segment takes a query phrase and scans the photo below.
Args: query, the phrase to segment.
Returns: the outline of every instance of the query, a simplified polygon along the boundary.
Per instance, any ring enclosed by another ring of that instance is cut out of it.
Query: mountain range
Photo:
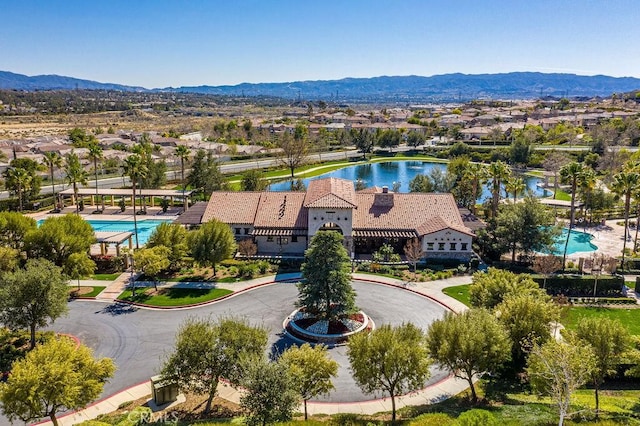
[[[563,97],[607,97],[614,93],[621,93],[640,90],[640,79],[631,77],[613,77],[601,75],[591,76],[557,73],[519,72],[492,74],[465,74],[457,73],[429,76],[384,76],[369,78],[347,78],[336,80],[303,81],[279,83],[243,83],[239,85],[174,87],[150,89],[141,87],[99,82],[55,75],[28,76],[0,70],[0,89],[33,91],[40,90],[67,90],[80,89],[149,92],[176,92],[234,96],[265,96],[304,100],[357,101],[386,101],[403,102],[484,99],[523,99],[547,96]]]

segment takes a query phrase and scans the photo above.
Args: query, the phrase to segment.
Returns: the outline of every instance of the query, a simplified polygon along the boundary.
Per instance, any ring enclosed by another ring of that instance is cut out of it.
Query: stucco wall
[[[307,247],[307,238],[303,236],[297,236],[297,242],[293,242],[291,237],[283,237],[282,244],[279,243],[279,237],[272,237],[272,241],[269,241],[269,237],[264,236],[260,236],[255,238],[259,254],[264,254],[268,253],[273,254],[303,254]]]
[[[470,258],[472,254],[472,237],[454,230],[448,229],[429,234],[424,236],[422,240],[422,248],[425,253],[427,258]]]
[[[322,226],[327,223],[334,223],[340,227],[344,236],[348,237],[352,235],[353,220],[352,213],[352,209],[324,209],[310,208],[308,214],[308,233],[310,237],[316,234]]]

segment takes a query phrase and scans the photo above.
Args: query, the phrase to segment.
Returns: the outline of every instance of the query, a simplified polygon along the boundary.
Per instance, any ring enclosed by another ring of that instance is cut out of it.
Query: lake
[[[381,162],[361,164],[346,167],[321,175],[312,178],[302,179],[307,187],[310,180],[332,177],[356,181],[359,179],[363,181],[367,187],[376,186],[380,187],[385,186],[392,188],[395,182],[400,182],[400,192],[409,192],[409,182],[418,174],[428,174],[435,168],[439,168],[446,172],[446,164],[423,161],[392,161],[388,162]],[[545,190],[538,186],[542,181],[541,179],[528,176],[522,176],[529,190],[539,197],[545,195]],[[290,189],[290,180],[273,183],[269,186],[271,191],[286,191]],[[483,201],[491,196],[490,192],[485,184],[479,201]]]

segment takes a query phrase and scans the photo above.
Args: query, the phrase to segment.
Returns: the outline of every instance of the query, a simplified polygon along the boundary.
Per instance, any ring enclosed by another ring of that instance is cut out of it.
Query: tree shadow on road
[[[114,316],[116,316],[133,313],[137,311],[138,307],[130,304],[118,302],[113,303],[106,306],[102,309],[96,312],[96,314],[108,314]]]
[[[278,338],[272,345],[270,350],[269,357],[271,360],[275,360],[287,349],[291,346],[300,344],[293,340],[284,330],[277,334]]]

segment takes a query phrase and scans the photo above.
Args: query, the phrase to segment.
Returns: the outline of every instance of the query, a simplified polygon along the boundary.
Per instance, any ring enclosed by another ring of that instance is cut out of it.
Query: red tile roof
[[[353,181],[335,178],[328,178],[324,179],[318,179],[310,181],[304,200],[304,207],[311,208],[358,208],[354,201],[355,192]]]
[[[413,193],[403,194],[397,193],[393,194],[394,201],[392,206],[383,206],[374,204],[376,194],[368,193],[356,193],[356,201],[359,207],[354,213],[353,230],[376,230],[381,229],[404,230],[414,230],[420,235],[424,235],[448,228],[454,229],[469,235],[474,235],[471,231],[463,225],[455,200],[451,194],[433,194]]]
[[[404,234],[413,233],[421,236],[447,229],[452,229],[468,235],[473,235],[472,231],[464,225],[452,194],[396,193],[383,194],[387,197],[393,197],[393,203],[389,205],[373,202],[383,193],[366,191],[355,193],[352,182],[334,178],[311,181],[308,192],[214,192],[201,221],[205,222],[215,218],[229,224],[253,224],[255,228],[284,229],[308,229],[308,207],[329,208],[353,208],[353,226],[354,234],[368,235],[372,231],[392,231]]]
[[[207,222],[214,218],[225,223],[232,224],[253,224],[254,222],[259,201],[262,194],[261,192],[214,192],[202,217],[202,223]]]
[[[254,225],[257,229],[258,227],[281,228],[302,228],[306,229],[308,225],[307,214],[308,210],[303,207],[303,202],[306,194],[302,192],[277,192],[263,192],[258,205]]]

